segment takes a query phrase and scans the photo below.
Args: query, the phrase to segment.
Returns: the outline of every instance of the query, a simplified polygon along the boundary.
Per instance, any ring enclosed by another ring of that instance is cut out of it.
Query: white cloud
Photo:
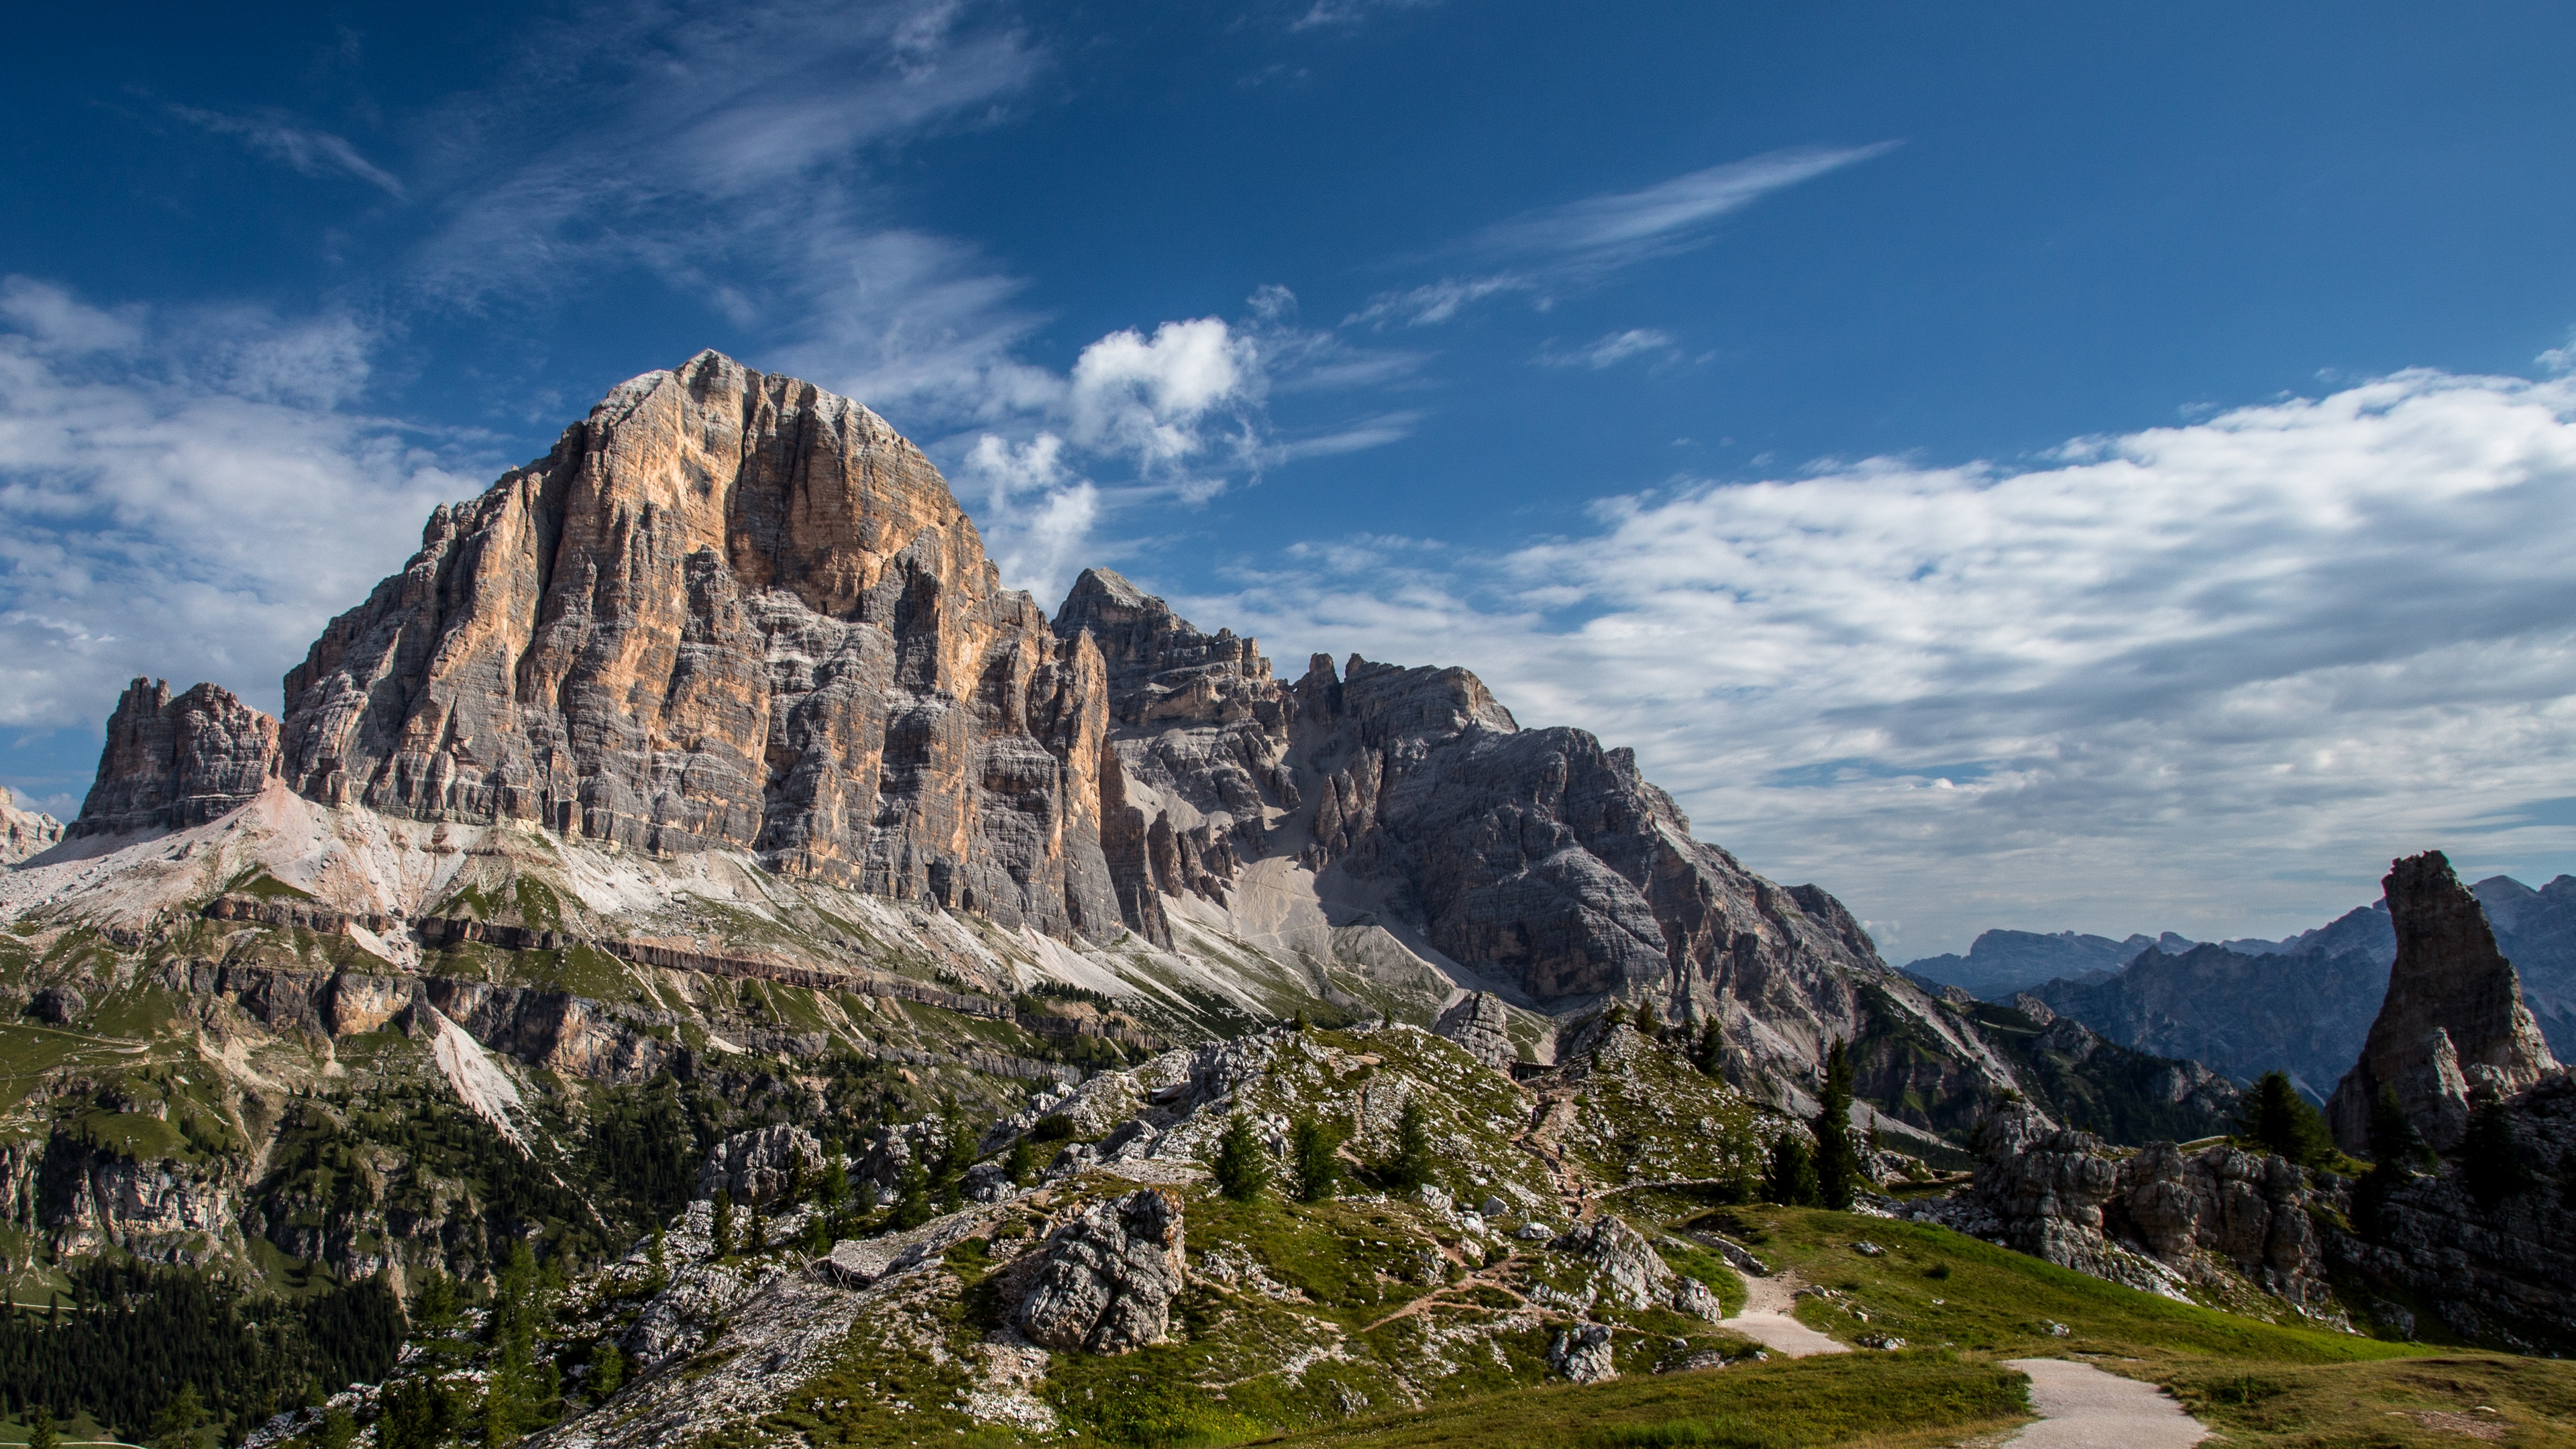
[[[1202,428],[1212,417],[1257,400],[1260,376],[1257,353],[1247,339],[1237,337],[1223,320],[1213,317],[1162,323],[1150,339],[1134,329],[1111,333],[1084,348],[1071,372],[1068,403],[1074,441],[1088,448],[1131,453],[1148,473],[1178,466],[1208,450],[1215,440]]]
[[[1606,194],[1516,217],[1481,230],[1458,249],[1500,265],[1484,272],[1381,293],[1345,319],[1344,324],[1423,326],[1447,322],[1468,306],[1496,295],[1527,294],[1543,310],[1560,290],[1588,285],[1620,267],[1697,248],[1714,239],[1714,223],[1771,193],[1887,153],[1899,143],[1883,142],[1859,147],[1806,147],[1774,152],[1689,173],[1634,192]]]
[[[1618,265],[1699,245],[1708,239],[1708,224],[1769,194],[1891,151],[1897,143],[1884,142],[1860,147],[1806,147],[1774,152],[1689,173],[1638,191],[1604,195],[1529,214],[1486,228],[1472,243],[1479,249],[1510,255],[1549,255],[1579,259],[1587,266]]]
[[[92,308],[62,288],[11,277],[0,288],[0,538],[0,726],[95,728],[128,678],[145,672],[183,685],[209,678],[274,711],[279,678],[333,614],[350,606],[415,548],[421,521],[437,502],[478,492],[481,471],[458,471],[403,426],[341,409],[366,372],[367,334],[346,317],[288,321],[247,309],[168,314]]]
[[[1656,329],[1628,329],[1605,335],[1586,345],[1563,350],[1552,345],[1544,348],[1533,360],[1541,365],[1559,367],[1581,367],[1601,371],[1638,355],[1672,352],[1676,344],[1668,334]]]
[[[348,176],[378,187],[397,200],[405,199],[406,191],[399,179],[366,159],[345,137],[296,125],[292,119],[276,112],[257,116],[238,116],[173,104],[167,110],[178,118],[213,133],[237,137],[253,150],[308,177]]]
[[[2465,865],[2576,851],[2576,829],[2525,820],[2524,806],[2567,795],[2576,745],[2576,385],[2410,372],[2315,399],[2239,409],[2193,425],[2078,441],[2029,467],[1932,467],[1881,459],[1744,486],[1701,483],[1603,502],[1596,531],[1491,557],[1455,558],[1366,543],[1296,553],[1231,595],[1189,601],[1194,617],[1262,635],[1292,659],[1313,648],[1478,669],[1525,723],[1577,723],[1639,749],[1650,775],[1682,797],[1703,833],[1789,880],[1818,879],[1872,918],[1908,922],[1895,959],[1956,947],[1983,926],[2279,934],[2358,903],[2392,854],[2441,844]]]

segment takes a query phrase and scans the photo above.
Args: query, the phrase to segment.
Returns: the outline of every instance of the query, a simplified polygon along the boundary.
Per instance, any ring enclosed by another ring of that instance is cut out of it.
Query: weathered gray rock
[[[36,856],[59,842],[64,835],[64,825],[48,814],[20,808],[12,791],[0,785],[0,867]]]
[[[1554,1246],[1584,1258],[1600,1270],[1606,1296],[1633,1310],[1665,1305],[1671,1300],[1676,1276],[1645,1237],[1615,1215],[1606,1214],[1574,1226]]]
[[[218,686],[202,683],[173,698],[165,681],[136,678],[127,688],[110,718],[96,780],[68,833],[74,836],[152,829],[178,829],[215,820],[257,797],[273,771],[279,739],[279,723]]]
[[[1435,1021],[1434,1032],[1452,1041],[1486,1065],[1507,1072],[1519,1053],[1508,1035],[1508,1010],[1500,998],[1488,992],[1474,992],[1447,1009]]]
[[[2457,1145],[2467,1129],[2472,1096],[2485,1091],[2508,1098],[2537,1084],[2559,1067],[2522,997],[2513,965],[2501,955],[2479,900],[2460,883],[2443,854],[2437,851],[2395,861],[2383,885],[2398,944],[2386,996],[2358,1061],[2339,1083],[2328,1103],[2327,1118],[2337,1140],[2347,1151],[2367,1154],[2370,1114],[2383,1086],[2391,1086],[2417,1131],[2438,1150]]]
[[[1162,1189],[1148,1188],[1119,1199],[1099,1203],[1052,1235],[1045,1249],[1046,1257],[1016,1314],[1020,1328],[1034,1342],[1054,1348],[1114,1355],[1162,1341],[1168,1335],[1171,1305],[1183,1285],[1185,1269],[1182,1209],[1178,1199]]]
[[[736,1200],[763,1206],[784,1198],[792,1181],[815,1182],[825,1166],[822,1145],[800,1125],[778,1124],[728,1135],[711,1150],[699,1173],[694,1197],[711,1200],[719,1191],[732,1194]]]
[[[1577,1324],[1559,1332],[1552,1341],[1548,1354],[1548,1363],[1552,1369],[1579,1384],[1606,1382],[1617,1379],[1611,1328],[1598,1324]]]

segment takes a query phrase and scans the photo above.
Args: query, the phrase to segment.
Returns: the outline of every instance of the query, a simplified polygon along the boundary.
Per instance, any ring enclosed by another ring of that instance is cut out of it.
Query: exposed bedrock
[[[2466,1133],[2474,1098],[2486,1093],[2502,1098],[2523,1092],[2559,1068],[2521,994],[2518,977],[2499,949],[2479,900],[2458,880],[2445,856],[2437,851],[2395,861],[2383,885],[2398,945],[2386,995],[2359,1060],[2344,1077],[2328,1102],[2327,1116],[2339,1145],[2360,1155],[2369,1153],[2369,1117],[2383,1087],[2391,1087],[2418,1133],[2439,1151],[2455,1147]]]
[[[69,833],[75,836],[153,829],[178,829],[215,820],[257,797],[274,768],[280,724],[217,685],[201,683],[173,698],[165,681],[134,679],[110,717],[96,781]]]

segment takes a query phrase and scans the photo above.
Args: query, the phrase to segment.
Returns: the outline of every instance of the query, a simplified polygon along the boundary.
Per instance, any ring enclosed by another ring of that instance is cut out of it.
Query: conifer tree
[[[1764,1199],[1783,1206],[1811,1205],[1816,1199],[1817,1183],[1811,1155],[1805,1140],[1793,1131],[1783,1131],[1772,1146],[1763,1183]]]
[[[1724,1036],[1719,1022],[1713,1016],[1702,1024],[1694,1054],[1694,1065],[1704,1074],[1712,1078],[1722,1078],[1724,1066]]]
[[[2522,1147],[2509,1106],[2491,1094],[2484,1094],[2472,1113],[2469,1128],[2461,1147],[2461,1178],[2463,1186],[2482,1208],[2491,1210],[2504,1200],[2535,1186],[2536,1179],[2522,1157]]]
[[[899,1194],[889,1224],[899,1230],[919,1226],[937,1214],[931,1196],[931,1179],[929,1171],[916,1150],[907,1160],[900,1179]]]
[[[1814,1168],[1817,1201],[1835,1211],[1848,1211],[1865,1177],[1850,1131],[1849,1117],[1853,1102],[1853,1075],[1845,1042],[1837,1037],[1829,1047],[1819,1112],[1810,1125],[1815,1137]]]
[[[1005,1164],[1005,1175],[1015,1184],[1026,1186],[1033,1182],[1042,1170],[1037,1146],[1028,1133],[1024,1133],[1013,1142]]]
[[[1268,1183],[1270,1171],[1266,1155],[1247,1118],[1239,1113],[1233,1116],[1219,1138],[1213,1170],[1214,1179],[1222,1195],[1233,1201],[1246,1204],[1257,1200]]]
[[[192,1383],[183,1383],[181,1387],[154,1417],[147,1442],[150,1449],[210,1449],[213,1434],[206,1424],[208,1415]]]
[[[2406,1113],[2393,1085],[2383,1083],[2374,1103],[2369,1125],[2370,1146],[2375,1164],[2399,1172],[2423,1166],[2427,1153],[2424,1143]]]
[[[844,1155],[836,1145],[826,1163],[821,1186],[821,1207],[825,1212],[836,1215],[845,1210],[850,1194],[850,1187]]]
[[[1390,1190],[1401,1193],[1413,1191],[1432,1181],[1435,1167],[1426,1110],[1418,1097],[1408,1097],[1400,1112],[1394,1154],[1379,1168],[1379,1174]]]
[[[40,1403],[33,1408],[29,1417],[27,1449],[59,1449],[60,1439],[49,1408]]]
[[[353,1415],[345,1408],[332,1406],[324,1408],[316,1442],[319,1449],[351,1449],[356,1437],[356,1424]]]
[[[625,1373],[625,1361],[614,1341],[603,1340],[594,1354],[591,1381],[591,1393],[595,1401],[604,1403],[615,1394],[622,1385]]]
[[[1639,1005],[1635,1026],[1640,1033],[1650,1038],[1659,1037],[1662,1029],[1660,1020],[1651,1002],[1646,1002]]]
[[[720,1186],[714,1194],[711,1212],[711,1255],[718,1260],[731,1255],[734,1232],[734,1217],[731,1193]]]
[[[2300,1096],[2283,1071],[2263,1073],[2240,1109],[2236,1136],[2247,1142],[2302,1166],[2319,1166],[2334,1160],[2335,1148],[2320,1113]]]
[[[1316,1202],[1331,1196],[1341,1177],[1341,1166],[1336,1154],[1342,1140],[1340,1133],[1307,1114],[1301,1114],[1292,1120],[1290,1136],[1291,1153],[1297,1169],[1298,1179],[1296,1195],[1300,1202]]]

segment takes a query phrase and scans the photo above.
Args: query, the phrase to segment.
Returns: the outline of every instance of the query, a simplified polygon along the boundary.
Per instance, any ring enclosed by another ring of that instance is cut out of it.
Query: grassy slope
[[[2553,1361],[2452,1353],[2249,1319],[2139,1293],[1937,1228],[1819,1211],[1760,1207],[1726,1211],[1724,1226],[1835,1298],[1801,1300],[1800,1319],[1847,1342],[1868,1332],[1899,1334],[1916,1348],[1623,1381],[1593,1388],[1549,1387],[1373,1418],[1267,1442],[1411,1445],[1738,1445],[1750,1449],[1947,1444],[2024,1418],[2018,1378],[1993,1366],[2010,1357],[2074,1357],[2167,1386],[2232,1445],[2422,1447],[2480,1441],[2463,1433],[2476,1429],[2507,1445],[2576,1446],[2576,1367]],[[1863,1240],[1889,1250],[1876,1258],[1853,1250]]]

